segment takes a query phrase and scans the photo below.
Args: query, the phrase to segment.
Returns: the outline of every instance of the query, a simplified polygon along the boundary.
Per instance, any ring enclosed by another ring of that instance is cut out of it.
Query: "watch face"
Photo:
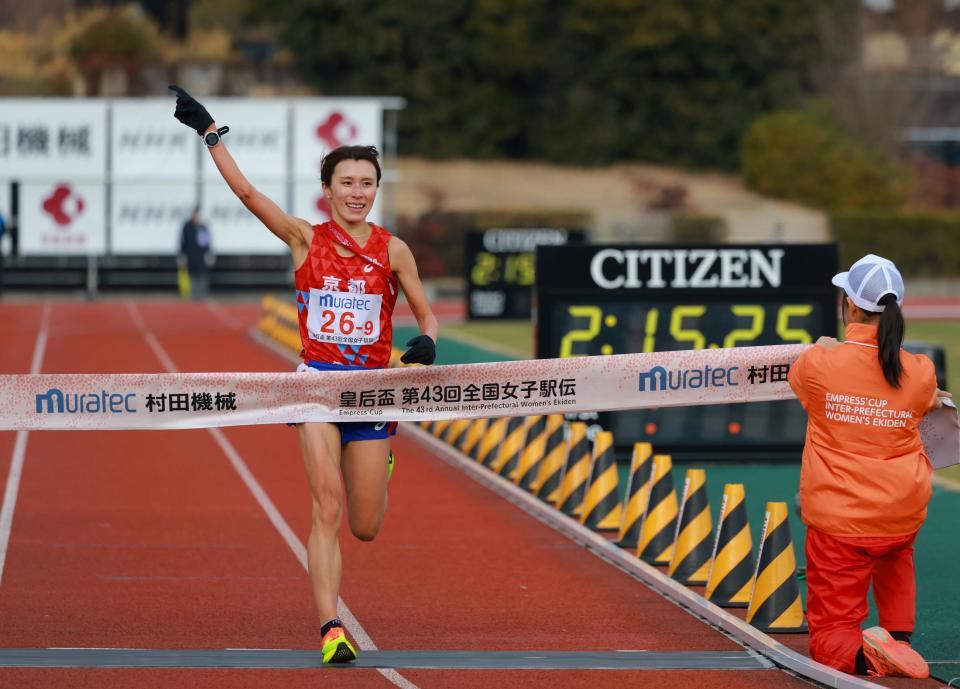
[[[215,146],[219,141],[220,137],[218,133],[214,131],[205,134],[204,139],[207,146]]]

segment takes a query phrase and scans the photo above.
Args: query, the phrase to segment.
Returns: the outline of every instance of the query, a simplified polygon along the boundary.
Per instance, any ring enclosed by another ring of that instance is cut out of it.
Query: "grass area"
[[[528,359],[533,357],[533,327],[528,321],[491,320],[468,322],[456,325],[443,325],[441,332],[441,339],[446,332],[478,345],[511,353],[517,358]]]
[[[947,365],[948,388],[956,395],[960,392],[960,321],[924,321],[912,322],[908,321],[906,331],[906,340],[929,342],[943,347],[946,353]]]
[[[956,465],[948,468],[939,470],[935,472],[937,477],[948,480],[955,484],[960,489],[960,465]]]

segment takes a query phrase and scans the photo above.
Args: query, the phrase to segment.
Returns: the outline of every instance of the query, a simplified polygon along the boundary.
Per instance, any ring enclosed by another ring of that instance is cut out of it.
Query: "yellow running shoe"
[[[391,449],[388,459],[388,482],[392,476],[392,474],[394,469],[395,459],[393,451]]]
[[[346,636],[344,629],[336,625],[329,630],[322,640],[322,660],[323,664],[331,664],[346,663],[354,661],[357,656],[355,651]]]

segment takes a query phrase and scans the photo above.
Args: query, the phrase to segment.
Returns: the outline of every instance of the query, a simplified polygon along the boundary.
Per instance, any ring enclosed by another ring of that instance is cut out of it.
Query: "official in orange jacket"
[[[869,254],[832,280],[843,292],[844,342],[825,337],[801,355],[789,372],[789,383],[809,415],[800,478],[801,513],[807,527],[806,544],[810,654],[813,659],[847,673],[923,678],[930,674],[926,661],[909,645],[915,622],[914,540],[925,519],[931,494],[932,468],[917,430],[923,415],[942,404],[931,359],[903,351],[904,323],[901,309],[904,293],[903,279],[892,261]],[[868,614],[867,591],[872,583],[881,626],[860,631]]]

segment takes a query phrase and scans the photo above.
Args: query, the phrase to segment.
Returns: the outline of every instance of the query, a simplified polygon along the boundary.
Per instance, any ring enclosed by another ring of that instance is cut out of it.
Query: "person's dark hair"
[[[372,163],[376,170],[377,187],[380,185],[381,175],[381,169],[379,161],[379,152],[375,146],[343,145],[330,151],[323,158],[321,164],[321,180],[325,186],[331,186],[333,173],[337,164],[345,160],[364,160]]]
[[[902,371],[900,359],[900,351],[904,337],[905,327],[903,315],[894,294],[888,293],[881,297],[877,304],[886,307],[880,316],[878,327],[878,357],[886,380],[892,387],[899,388]]]

